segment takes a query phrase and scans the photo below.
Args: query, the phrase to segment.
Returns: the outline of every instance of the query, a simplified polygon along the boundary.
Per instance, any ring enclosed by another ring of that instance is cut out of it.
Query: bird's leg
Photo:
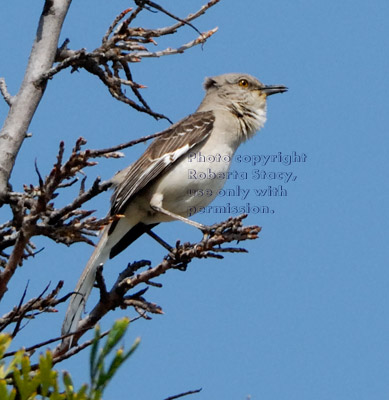
[[[156,234],[150,229],[151,230],[146,231],[147,234],[155,240],[161,245],[165,248],[170,252],[173,251],[173,247],[171,246],[166,242],[159,236]]]
[[[161,213],[171,217],[172,218],[183,222],[195,227],[200,230],[204,233],[208,233],[211,229],[211,227],[202,224],[181,216],[165,209],[159,206],[154,205],[150,205],[153,210]]]

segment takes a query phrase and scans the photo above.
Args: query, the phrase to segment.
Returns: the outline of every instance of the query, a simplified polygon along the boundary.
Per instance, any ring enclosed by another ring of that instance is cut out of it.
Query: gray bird
[[[106,227],[78,282],[70,301],[62,327],[62,335],[76,331],[86,302],[94,284],[97,267],[108,259],[114,257],[143,234],[161,222],[181,220],[202,229],[206,227],[186,218],[194,211],[207,206],[216,196],[225,183],[233,156],[240,144],[253,136],[266,122],[266,101],[268,96],[286,91],[287,87],[280,85],[265,85],[248,74],[231,73],[205,79],[204,87],[206,94],[196,112],[174,124],[153,141],[140,158],[131,165],[116,174],[112,179],[114,191],[111,201],[110,215],[122,214],[122,217]],[[196,191],[207,190],[208,196],[195,196]],[[211,171],[210,179],[196,179],[196,177],[209,177]]]

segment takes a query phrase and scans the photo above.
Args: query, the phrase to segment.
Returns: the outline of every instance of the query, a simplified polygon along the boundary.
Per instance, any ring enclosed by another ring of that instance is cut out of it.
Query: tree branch
[[[6,83],[4,78],[0,78],[0,92],[2,95],[7,104],[10,106],[12,105],[13,98],[8,91]]]
[[[195,394],[201,392],[202,389],[200,388],[201,389],[197,389],[181,393],[177,395],[169,396],[170,397],[163,399],[166,400],[174,400],[188,395]]]
[[[211,30],[203,33],[197,38],[175,49],[171,48],[166,48],[166,49],[154,52],[141,51],[133,53],[133,56],[141,58],[158,57],[169,55],[181,54],[188,49],[196,45],[204,43],[210,36],[217,32],[218,28],[215,28]]]
[[[133,11],[129,9],[125,10],[117,16],[107,30],[102,40],[102,45],[91,52],[87,52],[85,49],[73,50],[67,48],[68,40],[58,49],[56,60],[58,64],[40,76],[36,84],[41,85],[65,68],[72,67],[72,71],[82,68],[97,76],[106,87],[111,95],[118,100],[127,104],[138,111],[146,113],[157,119],[163,118],[170,121],[167,117],[152,110],[138,90],[146,86],[136,83],[133,79],[129,63],[139,62],[145,57],[157,57],[182,53],[190,48],[203,43],[216,32],[217,27],[202,34],[189,22],[197,18],[221,0],[212,0],[195,13],[190,15],[183,19],[175,16],[167,10],[155,3],[149,1],[137,0],[138,7]],[[177,48],[169,48],[155,52],[147,50],[146,46],[150,44],[156,45],[155,38],[175,33],[178,29],[186,25],[190,26],[200,33],[199,37]],[[129,26],[145,7],[154,7],[180,22],[171,26],[155,29],[133,27]],[[137,100],[130,98],[125,90],[126,85],[130,88]],[[121,77],[122,71],[124,71],[126,78]]]
[[[34,82],[43,73],[50,69],[54,61],[58,45],[58,39],[61,31],[62,25],[67,13],[71,0],[46,0],[44,6],[40,19],[34,43],[30,55],[24,78],[20,89],[18,93],[13,99],[11,106],[3,127],[0,132],[0,206],[9,189],[9,180],[14,164],[16,156],[22,144],[31,121],[45,90],[45,85],[36,86]]]
[[[159,287],[163,286],[151,281],[171,269],[185,270],[190,262],[196,258],[224,258],[220,253],[248,252],[244,248],[219,247],[223,244],[235,241],[252,240],[257,238],[261,228],[257,226],[243,226],[242,220],[248,216],[244,214],[213,225],[209,233],[205,233],[202,240],[197,243],[183,243],[177,242],[176,246],[164,259],[161,263],[154,267],[150,267],[150,261],[144,260],[132,263],[120,274],[111,290],[107,291],[102,276],[102,268],[99,272],[99,275],[96,280],[101,294],[100,299],[91,312],[83,319],[79,323],[77,330],[73,335],[72,345],[76,345],[81,336],[94,327],[99,320],[110,311],[119,307],[123,308],[132,307],[144,317],[148,318],[147,313],[161,314],[163,308],[143,298],[146,290],[142,289],[130,295],[126,293],[142,284]],[[68,341],[57,347],[55,354],[57,356],[64,354],[68,351]],[[148,269],[142,270],[145,266]]]
[[[31,319],[35,317],[35,315],[45,312],[55,312],[54,307],[58,304],[66,301],[70,294],[57,300],[57,296],[63,285],[63,281],[60,281],[57,285],[47,296],[43,297],[45,293],[48,289],[49,285],[39,294],[39,296],[31,299],[24,304],[23,303],[26,293],[26,289],[24,292],[19,305],[14,307],[13,310],[4,315],[0,320],[0,331],[3,331],[6,327],[12,323],[16,323],[16,326],[14,330],[13,337],[17,334],[20,328],[21,321],[24,319]]]

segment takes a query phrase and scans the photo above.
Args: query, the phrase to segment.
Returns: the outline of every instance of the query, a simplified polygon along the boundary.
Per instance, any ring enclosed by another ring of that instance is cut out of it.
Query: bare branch
[[[51,2],[46,1],[40,19],[36,37],[31,52],[23,82],[17,96],[13,97],[12,106],[9,111],[8,115],[0,132],[0,205],[3,200],[10,189],[8,181],[14,165],[15,159],[24,140],[30,123],[45,90],[45,85],[38,87],[33,83],[37,78],[51,68],[54,61],[58,45],[58,40],[62,26],[71,2],[71,0],[59,0]]]
[[[94,342],[95,338],[88,340],[83,343],[80,345],[73,347],[72,349],[65,353],[60,354],[54,357],[53,358],[53,364],[55,364],[71,357],[88,347]],[[110,330],[107,330],[100,335],[100,338],[102,338],[109,334]],[[31,368],[34,369],[38,367],[38,365],[35,366]]]
[[[95,338],[86,341],[79,345],[74,347],[66,353],[62,353],[53,358],[53,364],[55,364],[71,357],[78,353],[89,346],[94,342]],[[67,338],[74,335],[74,333],[70,333],[65,335],[48,340],[35,345],[28,348],[26,348],[26,352],[30,352],[36,349],[47,345]],[[110,330],[107,330],[99,335],[100,340],[101,339],[109,334]],[[15,352],[4,353],[4,357],[10,356],[15,354]],[[37,370],[38,364],[32,366],[31,370]],[[131,323],[139,319],[139,316],[131,319]]]
[[[65,48],[61,48],[60,52],[64,52],[66,50],[69,54],[67,58],[63,61],[59,63],[55,66],[46,72],[41,75],[39,80],[36,83],[37,86],[39,86],[44,82],[50,79],[56,74],[62,70],[67,68],[73,64],[76,61],[86,56],[86,49],[82,49],[75,51],[72,52],[65,47]]]
[[[118,307],[125,308],[132,306],[138,311],[161,314],[161,307],[143,298],[145,288],[129,295],[126,293],[141,284],[162,287],[149,282],[171,269],[186,270],[189,263],[196,258],[224,258],[220,253],[248,252],[244,248],[219,247],[223,244],[235,241],[252,240],[257,238],[261,228],[257,226],[243,226],[242,220],[248,216],[244,214],[212,226],[209,233],[205,233],[202,240],[197,243],[183,243],[177,242],[176,246],[164,259],[161,263],[154,267],[150,268],[150,261],[144,260],[129,264],[125,270],[121,273],[110,291],[107,291],[102,277],[102,266],[97,280],[101,295],[100,300],[89,314],[81,320],[74,335],[72,344],[76,345],[78,339],[87,331],[93,328],[104,315]],[[68,344],[64,343],[56,348],[56,354],[60,355],[67,351]],[[143,271],[143,267],[149,267]]]
[[[57,160],[49,175],[44,179],[36,167],[38,178],[38,186],[24,186],[24,193],[9,192],[4,200],[11,205],[14,216],[13,220],[0,227],[1,246],[0,246],[1,256],[9,261],[3,262],[4,268],[0,274],[0,298],[4,295],[9,282],[16,270],[17,266],[22,264],[24,259],[35,254],[35,247],[30,240],[33,236],[44,235],[58,242],[69,245],[75,242],[84,242],[94,245],[88,236],[93,235],[103,227],[113,221],[115,217],[110,217],[99,219],[90,216],[93,211],[79,210],[84,203],[111,187],[111,182],[100,183],[100,178],[95,181],[89,190],[84,190],[70,204],[59,209],[55,209],[53,201],[57,195],[56,191],[67,186],[73,181],[76,174],[82,172],[83,168],[97,164],[90,160],[93,156],[87,151],[81,151],[81,147],[87,142],[83,138],[78,139],[68,160],[63,163],[64,143],[60,144]],[[10,246],[14,246],[10,256],[6,255],[2,250]]]
[[[119,23],[127,14],[133,10],[133,8],[129,8],[123,11],[117,16],[109,27],[106,33],[102,39],[102,42],[105,43],[113,32],[115,28]],[[138,13],[140,11],[140,7],[139,9]],[[135,16],[133,12],[134,18]]]
[[[32,298],[24,304],[23,303],[26,294],[27,286],[20,301],[18,306],[15,306],[13,310],[4,315],[0,320],[0,331],[4,330],[9,325],[12,323],[16,323],[13,335],[14,338],[20,329],[20,326],[23,319],[32,319],[38,314],[45,312],[56,312],[55,306],[67,300],[70,295],[64,296],[63,298],[57,299],[58,294],[63,286],[63,281],[60,281],[57,285],[47,296],[43,297],[49,286],[48,284],[43,291],[36,298]]]
[[[120,145],[110,147],[110,148],[95,150],[89,150],[90,157],[96,158],[99,157],[105,156],[105,157],[110,154],[113,154],[119,150],[123,150],[123,149],[131,147],[135,145],[155,138],[160,136],[166,132],[162,131],[157,133],[141,137],[142,138],[135,139]]]
[[[20,311],[20,309],[27,293],[29,282],[27,282],[27,283],[22,296],[18,305],[15,311]],[[21,316],[17,318],[16,325],[13,334],[10,336],[15,337],[18,331],[22,320],[24,315],[22,314],[19,315]]]
[[[13,98],[8,91],[8,89],[4,78],[1,77],[0,80],[0,92],[2,95],[7,104],[10,106],[12,105]]]
[[[181,27],[186,23],[183,22],[179,22],[175,24],[174,25],[162,28],[152,31],[153,32],[152,37],[158,37],[174,33]],[[208,9],[217,4],[220,0],[211,0],[206,4],[204,5],[196,12],[187,16],[184,20],[187,22],[193,21],[205,13]]]
[[[173,55],[182,53],[188,49],[206,41],[210,37],[217,32],[218,28],[215,28],[207,32],[203,33],[196,39],[185,44],[180,47],[175,49],[169,48],[162,50],[154,52],[145,52],[147,51],[134,52],[133,55],[140,58],[157,57],[168,55]]]
[[[160,5],[149,0],[134,0],[136,4],[140,7],[144,7],[147,8],[149,7],[154,8],[164,13],[174,19],[193,28],[197,33],[201,35],[201,32],[193,25],[189,22],[182,19],[176,16],[160,6]]]
[[[15,245],[7,263],[4,269],[0,274],[0,301],[8,289],[8,284],[24,256],[24,250],[28,243],[32,233],[25,230],[20,230],[17,235]]]
[[[193,394],[199,393],[202,389],[202,388],[198,389],[185,392],[182,393],[177,395],[171,396],[167,398],[163,399],[166,400],[174,400],[188,395]]]
[[[117,16],[107,30],[102,39],[102,45],[91,52],[87,53],[85,49],[71,50],[67,48],[68,40],[59,48],[56,57],[57,65],[44,73],[35,81],[36,85],[42,85],[60,71],[71,66],[73,71],[82,68],[97,76],[106,87],[111,95],[118,100],[127,104],[138,111],[146,113],[157,119],[163,118],[169,120],[165,115],[154,112],[146,102],[139,90],[145,86],[137,83],[133,80],[129,64],[140,61],[145,57],[157,57],[182,53],[190,48],[203,43],[216,32],[216,28],[201,34],[190,22],[206,12],[206,10],[216,4],[219,0],[210,1],[195,13],[181,19],[155,3],[148,0],[136,0],[138,7],[134,10],[126,9]],[[199,37],[177,48],[170,48],[154,52],[148,51],[146,46],[150,44],[156,45],[155,38],[174,33],[180,28],[188,24],[199,33]],[[180,22],[171,26],[155,29],[129,27],[136,17],[145,7],[151,7],[157,9]],[[129,97],[124,89],[128,85],[135,96],[136,100]],[[126,78],[120,77],[123,70]]]

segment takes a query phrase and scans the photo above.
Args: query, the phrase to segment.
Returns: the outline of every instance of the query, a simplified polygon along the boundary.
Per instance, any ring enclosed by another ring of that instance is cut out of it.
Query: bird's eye
[[[245,79],[240,79],[238,83],[239,85],[240,86],[244,88],[247,88],[249,85],[248,81]]]

